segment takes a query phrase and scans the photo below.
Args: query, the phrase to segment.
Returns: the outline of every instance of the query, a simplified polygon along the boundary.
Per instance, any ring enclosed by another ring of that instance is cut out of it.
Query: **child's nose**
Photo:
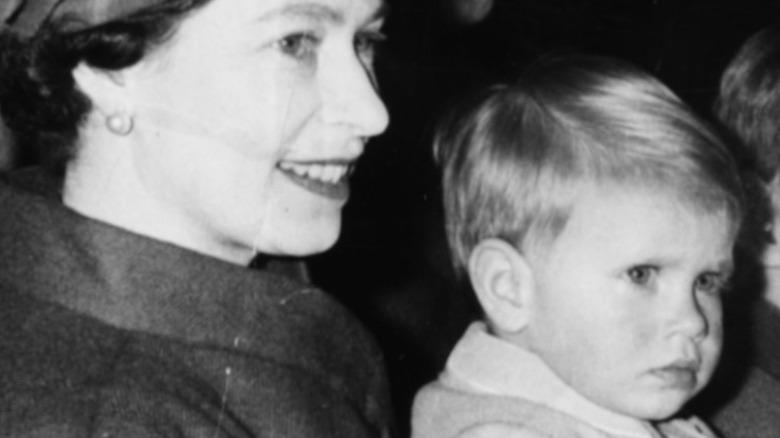
[[[706,312],[694,293],[689,293],[684,297],[676,300],[669,312],[670,333],[682,335],[689,338],[698,339],[706,337],[709,329],[709,323]]]

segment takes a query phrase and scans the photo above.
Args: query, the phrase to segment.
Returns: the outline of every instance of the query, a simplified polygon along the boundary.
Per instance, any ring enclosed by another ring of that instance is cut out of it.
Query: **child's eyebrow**
[[[389,12],[389,3],[385,0],[381,0],[379,5],[377,9],[368,17],[367,22],[371,22],[386,18]]]
[[[718,273],[725,277],[729,277],[733,274],[735,269],[733,259],[725,259],[723,260],[718,260],[711,264],[708,263],[704,266],[708,266],[705,271]],[[680,262],[673,258],[667,258],[660,257],[656,258],[651,258],[637,265],[660,266],[666,266],[678,264]]]
[[[733,275],[735,268],[734,263],[732,260],[729,260],[719,263],[717,269],[723,276],[727,277],[731,277]]]

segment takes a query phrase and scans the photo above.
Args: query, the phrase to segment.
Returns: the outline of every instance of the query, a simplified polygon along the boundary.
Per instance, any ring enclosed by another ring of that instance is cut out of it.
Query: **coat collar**
[[[84,217],[62,205],[58,200],[57,184],[39,171],[8,177],[0,186],[0,281],[5,286],[92,317],[115,327],[173,338],[180,341],[225,347],[326,373],[330,370],[353,368],[350,357],[336,357],[331,352],[349,345],[366,345],[366,335],[349,312],[329,296],[297,279],[276,273],[271,269],[258,270],[230,264],[174,245],[141,236],[113,226]],[[319,335],[315,344],[312,332]]]
[[[476,322],[470,326],[453,351],[447,363],[444,379],[453,377],[460,381],[467,383],[481,392],[499,396],[520,397],[563,412],[611,435],[634,438],[652,438],[658,436],[650,424],[609,411],[591,402],[577,393],[558,377],[554,373],[539,357],[532,353],[489,334],[484,323]]]

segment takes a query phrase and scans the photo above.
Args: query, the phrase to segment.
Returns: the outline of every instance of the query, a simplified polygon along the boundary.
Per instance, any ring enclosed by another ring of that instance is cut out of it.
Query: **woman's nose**
[[[383,133],[389,124],[389,115],[386,107],[378,94],[375,80],[370,66],[364,64],[354,52],[349,56],[345,56],[343,62],[336,62],[326,74],[324,92],[326,118],[329,122],[348,126],[355,131],[357,136],[364,137],[371,137]]]

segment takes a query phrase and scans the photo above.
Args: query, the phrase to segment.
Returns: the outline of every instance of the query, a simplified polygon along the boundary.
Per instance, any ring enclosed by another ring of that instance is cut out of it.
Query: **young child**
[[[423,388],[416,397],[412,421],[413,437],[714,437],[701,421],[678,414],[682,407],[706,385],[718,361],[722,339],[721,294],[732,272],[732,252],[742,215],[742,191],[734,162],[721,139],[667,88],[645,72],[615,60],[593,57],[572,57],[544,60],[531,67],[515,84],[488,89],[467,106],[455,111],[438,126],[435,149],[442,171],[448,238],[457,268],[469,278],[486,318],[472,324],[456,345],[439,380]]]

